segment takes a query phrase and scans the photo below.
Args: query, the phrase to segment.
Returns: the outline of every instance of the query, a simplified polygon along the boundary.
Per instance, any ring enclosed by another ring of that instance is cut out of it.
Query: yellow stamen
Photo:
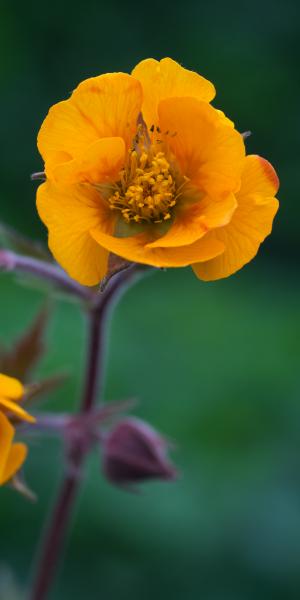
[[[140,148],[137,146],[138,151],[134,149],[130,151],[126,167],[121,171],[119,181],[117,184],[117,190],[108,198],[108,202],[111,209],[120,210],[123,217],[128,224],[131,221],[138,223],[143,221],[159,223],[167,220],[171,218],[170,210],[176,203],[176,185],[171,173],[171,166],[164,152],[158,152],[154,154],[152,148]]]

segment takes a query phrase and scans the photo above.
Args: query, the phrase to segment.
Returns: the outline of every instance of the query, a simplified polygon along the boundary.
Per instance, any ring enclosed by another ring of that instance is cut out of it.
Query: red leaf
[[[0,350],[0,370],[8,375],[13,376],[24,382],[28,381],[28,378],[32,370],[43,354],[45,350],[44,337],[45,330],[48,319],[48,308],[43,308],[33,321],[29,328],[15,344],[13,348],[9,351]]]

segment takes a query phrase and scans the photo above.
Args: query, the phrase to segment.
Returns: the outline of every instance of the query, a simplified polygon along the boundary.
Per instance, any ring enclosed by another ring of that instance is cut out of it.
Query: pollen
[[[115,187],[114,193],[107,199],[111,210],[119,210],[127,223],[133,222],[138,223],[145,222],[160,223],[171,219],[172,208],[176,205],[176,184],[171,165],[164,152],[160,151],[155,154],[150,146],[141,152],[137,149],[130,150],[127,163],[125,167],[120,173],[120,178]]]

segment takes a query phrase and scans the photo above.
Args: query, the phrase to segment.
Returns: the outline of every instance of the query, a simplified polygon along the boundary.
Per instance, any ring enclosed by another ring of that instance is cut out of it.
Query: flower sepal
[[[8,483],[9,487],[10,487],[15,491],[21,495],[25,499],[33,503],[37,502],[37,495],[31,489],[25,481],[21,472],[18,472]]]
[[[123,258],[113,253],[109,253],[108,261],[107,272],[103,279],[101,280],[100,285],[100,292],[104,292],[110,280],[116,275],[121,272],[130,268],[134,263],[123,259]]]

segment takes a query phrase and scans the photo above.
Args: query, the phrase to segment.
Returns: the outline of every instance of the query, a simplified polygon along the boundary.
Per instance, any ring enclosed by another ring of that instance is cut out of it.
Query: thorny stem
[[[59,564],[66,533],[70,519],[75,498],[81,482],[81,471],[87,450],[85,445],[73,443],[68,455],[69,462],[60,491],[41,546],[38,556],[37,568],[33,583],[32,589],[29,594],[29,600],[45,600],[49,592],[54,579],[57,568]],[[78,414],[86,417],[94,409],[98,395],[99,384],[103,384],[103,373],[104,341],[108,309],[120,290],[125,287],[136,274],[138,267],[133,267],[115,276],[109,283],[104,293],[99,296],[88,314],[89,322],[89,335],[87,355],[86,375],[81,404]]]

